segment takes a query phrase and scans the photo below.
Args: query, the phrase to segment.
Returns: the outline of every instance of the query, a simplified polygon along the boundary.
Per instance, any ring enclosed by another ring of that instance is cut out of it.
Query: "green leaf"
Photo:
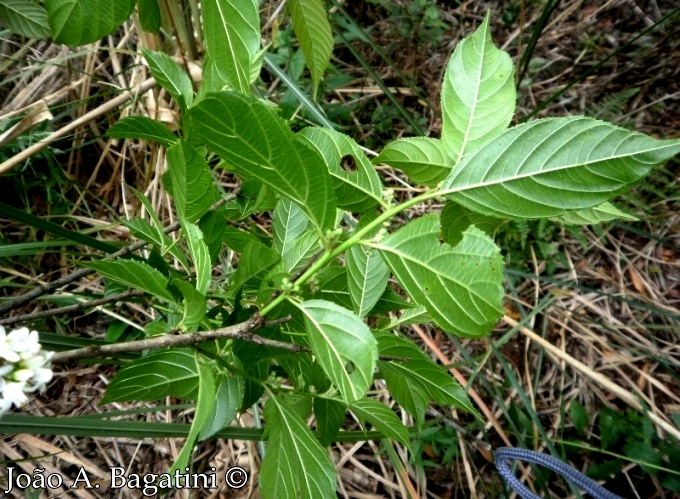
[[[124,366],[116,375],[109,384],[100,405],[114,402],[141,401],[148,401],[159,400],[169,396],[190,400],[196,398],[198,385],[198,373],[193,351],[187,348],[153,352]]]
[[[282,499],[312,499],[335,498],[336,470],[325,449],[321,446],[305,423],[286,402],[272,395],[265,406],[264,413],[267,422],[266,431],[269,441],[260,472],[260,484],[263,497]]]
[[[223,429],[228,426],[235,417],[237,412],[241,405],[244,393],[244,380],[239,376],[221,374],[216,376],[215,404],[213,406],[210,414],[207,418],[198,438],[199,442],[210,438]]]
[[[316,421],[318,434],[321,445],[328,446],[332,444],[336,439],[345,417],[346,406],[343,402],[319,397],[315,397],[313,401],[314,413]]]
[[[414,305],[406,301],[398,294],[393,290],[391,288],[387,287],[378,301],[371,311],[369,312],[369,316],[379,315],[383,315],[393,311],[397,311],[413,307]]]
[[[406,410],[410,415],[414,417],[418,426],[421,426],[425,421],[425,414],[429,405],[430,399],[429,395],[421,385],[404,376],[399,372],[386,369],[381,369],[381,373],[387,385],[390,394],[398,404]]]
[[[107,130],[106,135],[110,137],[124,139],[137,139],[155,141],[167,148],[176,143],[178,139],[170,130],[167,126],[156,120],[142,116],[130,116],[120,120]]]
[[[284,270],[288,273],[292,275],[304,267],[312,258],[316,253],[323,249],[318,233],[315,231],[310,231],[305,233],[296,240],[296,244],[283,256]]]
[[[342,267],[328,267],[320,271],[316,277],[319,292],[315,293],[314,297],[320,299],[330,301],[344,308],[352,309],[353,306],[348,287],[348,280],[346,268]]]
[[[183,226],[188,244],[192,260],[195,266],[196,278],[196,289],[201,295],[205,295],[210,285],[212,273],[210,254],[207,246],[203,239],[203,235],[200,229],[196,225],[186,222]]]
[[[321,249],[321,243],[317,231],[306,231],[310,223],[306,215],[296,204],[289,200],[283,198],[277,205],[273,217],[274,247],[282,257],[284,270],[293,275],[306,264],[316,252]]]
[[[193,89],[191,81],[189,77],[180,65],[168,55],[162,52],[153,51],[143,48],[142,51],[145,59],[151,70],[152,75],[158,83],[171,95],[184,111],[191,105],[193,98]]]
[[[391,330],[403,325],[415,324],[432,322],[432,319],[425,306],[418,305],[414,307],[409,308],[402,313],[399,317],[392,320],[386,329]]]
[[[486,146],[465,157],[456,167],[442,185],[442,194],[471,210],[491,216],[538,219],[560,216],[564,211],[591,208],[627,190],[654,167],[661,164],[680,152],[680,140],[659,140],[594,119],[576,116],[570,117],[540,119],[511,128]]]
[[[366,251],[360,246],[354,246],[347,252],[346,259],[348,286],[354,309],[358,316],[363,318],[370,312],[384,293],[389,277],[389,269],[377,251],[373,250]]]
[[[598,417],[598,424],[600,432],[600,438],[602,446],[606,449],[614,445],[620,441],[621,437],[631,430],[631,429],[623,417],[612,410],[605,407],[600,413]]]
[[[223,243],[224,230],[226,226],[226,221],[222,211],[210,211],[200,218],[199,227],[204,236],[204,240],[209,250],[211,264],[214,264],[219,258]]]
[[[307,229],[309,225],[309,220],[302,209],[296,204],[289,200],[284,198],[278,202],[273,214],[273,226],[274,246],[277,251],[282,257],[291,251],[299,238]]]
[[[495,231],[502,223],[500,219],[483,215],[469,210],[464,207],[452,202],[448,202],[442,211],[441,216],[442,236],[445,242],[455,247],[462,238],[463,232],[471,225],[473,225],[490,236],[492,236]]]
[[[238,253],[243,253],[248,244],[253,243],[260,243],[261,245],[259,238],[253,234],[230,226],[224,226],[223,231],[222,240],[227,247]]]
[[[461,242],[454,248],[448,245],[439,243],[439,218],[431,213],[409,223],[379,243],[372,243],[380,252],[401,285],[416,303],[425,307],[437,325],[447,332],[467,337],[478,338],[488,334],[495,323],[502,316],[503,280],[502,268],[503,262],[499,249],[490,238],[472,226],[464,232]]]
[[[569,407],[571,419],[575,429],[581,435],[589,423],[589,417],[587,411],[583,405],[574,400],[572,400]]]
[[[172,467],[168,472],[172,476],[176,471],[183,472],[188,465],[191,454],[202,430],[209,421],[215,402],[216,388],[214,376],[211,366],[201,361],[198,352],[195,355],[195,361],[198,367],[199,377],[199,387],[196,408],[190,430],[186,440],[181,450]]]
[[[656,448],[649,442],[637,442],[633,441],[627,443],[623,448],[624,454],[633,461],[638,462],[645,473],[653,475],[658,475],[659,467],[663,466],[663,459]]]
[[[288,6],[295,32],[310,70],[314,86],[313,91],[313,98],[315,98],[317,89],[330,60],[333,47],[333,36],[322,0],[290,0]]]
[[[214,62],[207,53],[206,55],[205,53],[203,61],[202,74],[202,80],[193,105],[202,100],[207,95],[212,92],[216,92],[226,90],[229,86],[227,82],[219,72]]]
[[[328,377],[340,391],[345,401],[349,404],[362,397],[372,382],[377,358],[377,342],[364,322],[350,311],[330,302],[321,300],[309,300],[298,305],[304,315],[310,346],[319,363]]]
[[[384,374],[390,371],[396,375],[404,377],[424,390],[432,399],[441,404],[449,405],[475,413],[475,411],[463,389],[445,370],[430,360],[413,360],[406,362],[391,362],[379,361],[380,370]]]
[[[151,203],[144,194],[130,186],[128,187],[140,200],[153,222],[153,226],[145,220],[139,217],[131,221],[125,221],[123,222],[130,230],[137,237],[152,243],[160,247],[163,253],[169,251],[184,267],[188,273],[190,267],[187,259],[180,249],[163,231],[163,227]]]
[[[500,135],[508,126],[515,111],[516,97],[513,63],[509,55],[494,46],[489,29],[489,12],[480,27],[471,35],[458,44],[447,66],[442,87],[442,141],[449,156],[453,158],[453,164],[458,164],[462,157],[478,149],[483,144]]]
[[[143,30],[154,34],[158,34],[160,30],[161,18],[160,8],[157,0],[137,0],[138,12],[139,19]]]
[[[316,393],[324,393],[331,389],[331,382],[328,378],[319,364],[316,360],[311,352],[301,352],[294,356],[281,356],[277,359],[289,375],[289,378],[298,390],[316,390]]]
[[[211,205],[219,199],[219,194],[216,188],[207,163],[204,158],[186,142],[180,141],[167,150],[167,158],[170,168],[170,177],[172,181],[172,193],[179,218],[188,222],[194,222],[207,212]]]
[[[39,39],[51,37],[52,32],[49,22],[47,12],[43,6],[29,0],[0,0],[0,19],[9,30],[15,33],[28,38],[35,38]]]
[[[114,32],[123,22],[129,18],[135,4],[135,0],[45,0],[45,6],[52,31],[53,40],[57,43],[61,43],[72,46],[88,44],[96,41]]]
[[[42,230],[56,237],[66,239],[75,243],[80,244],[108,253],[114,253],[119,251],[120,247],[99,240],[87,235],[78,232],[65,229],[59,225],[27,212],[0,202],[0,216],[8,218]]]
[[[257,0],[204,0],[202,4],[203,12],[203,23],[208,56],[223,79],[234,89],[242,93],[248,93],[250,87],[252,67],[259,53],[260,45],[260,26]]]
[[[385,356],[398,357],[416,360],[432,361],[417,345],[410,340],[401,336],[387,332],[374,332],[378,343],[378,351],[380,356]]]
[[[233,92],[220,92],[207,96],[189,111],[193,128],[205,143],[216,152],[229,165],[230,169],[249,178],[256,178],[283,196],[298,204],[321,232],[332,227],[335,220],[335,199],[327,167],[319,153],[297,138],[282,119],[278,118],[270,106],[254,98]]]
[[[114,281],[143,291],[153,295],[170,301],[174,301],[173,295],[167,290],[168,279],[160,272],[144,262],[126,259],[122,260],[108,261],[102,260],[94,262],[81,263],[82,266],[93,269],[105,276]]]
[[[197,325],[202,321],[205,316],[206,310],[206,297],[198,291],[189,283],[180,279],[173,279],[172,284],[180,290],[184,298],[184,302],[183,315],[181,323],[189,327]]]
[[[592,208],[572,211],[567,211],[555,218],[555,220],[569,225],[587,225],[600,223],[618,219],[629,221],[637,221],[637,218],[622,211],[617,208],[608,201]]]
[[[230,293],[234,296],[248,281],[255,280],[259,286],[259,281],[272,266],[277,263],[280,257],[274,250],[257,241],[253,241],[246,246],[238,263],[237,269],[230,282]]]
[[[346,135],[330,129],[315,127],[308,127],[298,133],[298,137],[318,151],[323,157],[333,180],[333,185],[336,195],[338,208],[353,212],[363,213],[372,209],[381,202],[383,185],[377,172],[357,143]],[[351,157],[355,168],[348,172],[342,165],[343,159],[347,160]]]
[[[421,184],[434,187],[446,178],[452,170],[454,164],[452,159],[448,156],[442,141],[427,137],[416,137],[397,140],[388,144],[372,162],[376,164],[384,163],[401,170],[413,181]]]
[[[360,421],[370,423],[387,438],[400,442],[410,448],[411,446],[408,430],[397,416],[389,407],[378,401],[369,399],[365,397],[354,402],[350,408]]]

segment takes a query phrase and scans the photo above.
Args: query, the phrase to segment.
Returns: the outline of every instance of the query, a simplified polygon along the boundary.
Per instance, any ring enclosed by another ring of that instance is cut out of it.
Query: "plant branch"
[[[361,241],[361,239],[385,222],[403,211],[419,203],[442,195],[442,191],[434,189],[386,210],[374,220],[355,233],[348,239],[333,250],[326,251],[301,275],[293,282],[296,284],[303,284],[313,276],[330,261]],[[259,312],[264,316],[272,310],[285,299],[286,294],[280,294],[270,302]]]
[[[6,303],[0,305],[0,314],[10,311],[60,287],[68,284],[88,275],[95,273],[95,269],[83,268],[61,278],[44,285],[39,286],[28,292]],[[147,246],[150,243],[140,240],[127,246],[116,252],[105,256],[102,260],[112,260],[126,255]],[[237,196],[232,194],[219,200],[210,207],[210,210],[214,210]],[[164,228],[163,233],[168,234],[180,229],[181,225],[178,221]]]
[[[128,290],[128,291],[99,299],[92,300],[58,308],[41,311],[8,318],[0,319],[0,325],[8,325],[62,314],[100,306],[107,303],[124,300],[128,298],[143,296],[145,292],[137,290]]]
[[[284,349],[294,352],[302,351],[304,347],[284,342],[273,340],[256,335],[251,333],[256,329],[279,324],[290,319],[290,317],[266,322],[257,313],[247,321],[219,329],[179,335],[167,334],[162,336],[140,340],[108,345],[94,345],[78,349],[54,353],[51,359],[52,364],[63,363],[85,358],[110,356],[114,354],[137,352],[145,350],[181,346],[193,345],[201,342],[219,339],[241,339],[261,345]]]

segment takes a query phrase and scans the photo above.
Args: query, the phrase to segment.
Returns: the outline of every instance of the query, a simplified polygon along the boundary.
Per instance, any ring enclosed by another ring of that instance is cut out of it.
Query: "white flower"
[[[29,401],[25,393],[42,392],[46,389],[46,385],[53,377],[50,362],[53,352],[41,352],[38,333],[24,328],[14,330],[7,334],[4,327],[0,326],[0,415],[9,410],[13,405],[19,409]]]
[[[28,399],[23,391],[25,386],[25,382],[11,382],[6,384],[3,391],[3,398],[8,401],[14,404],[18,408],[23,407],[28,401]]]

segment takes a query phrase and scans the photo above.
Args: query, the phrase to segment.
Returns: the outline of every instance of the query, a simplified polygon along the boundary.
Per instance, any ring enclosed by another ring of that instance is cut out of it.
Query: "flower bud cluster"
[[[50,361],[53,352],[42,352],[37,332],[24,327],[13,331],[7,334],[3,326],[0,326],[0,415],[8,411],[12,405],[19,408],[26,404],[28,399],[25,393],[42,392],[46,389],[46,385],[53,377]]]

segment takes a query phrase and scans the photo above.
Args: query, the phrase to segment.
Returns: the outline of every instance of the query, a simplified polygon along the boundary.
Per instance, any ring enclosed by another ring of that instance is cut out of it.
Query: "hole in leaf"
[[[345,365],[345,369],[348,374],[352,374],[356,369],[356,365],[352,361],[348,361]]]
[[[355,158],[351,155],[346,155],[341,158],[341,165],[344,170],[348,172],[353,172],[357,171],[357,166]]]

